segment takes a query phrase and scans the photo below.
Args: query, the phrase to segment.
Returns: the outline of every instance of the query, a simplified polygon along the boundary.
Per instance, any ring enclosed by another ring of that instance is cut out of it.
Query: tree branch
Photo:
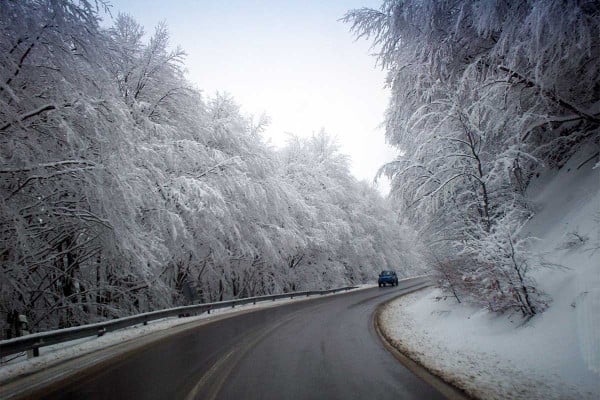
[[[584,119],[596,124],[600,124],[600,118],[585,112],[581,110],[576,106],[569,103],[550,91],[543,88],[536,82],[517,72],[505,66],[501,65],[497,67],[502,71],[508,73],[513,77],[517,78],[528,87],[534,87],[538,89],[542,94],[553,101],[560,106],[573,112],[578,115]]]
[[[0,127],[0,131],[5,131],[9,128],[17,123],[20,123],[37,116],[45,112],[55,110],[60,108],[54,104],[46,104],[28,112],[20,115],[14,121],[5,123],[4,125]],[[62,105],[63,108],[69,107],[73,104],[67,103]]]

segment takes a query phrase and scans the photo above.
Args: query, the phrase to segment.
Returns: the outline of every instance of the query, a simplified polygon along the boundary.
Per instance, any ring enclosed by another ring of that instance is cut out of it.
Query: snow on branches
[[[88,2],[61,0],[25,0],[0,3],[0,280],[0,331],[9,311],[27,314],[33,331],[71,326],[194,301],[208,301],[365,282],[373,277],[375,270],[396,268],[401,273],[411,267],[399,242],[400,226],[384,201],[372,187],[351,177],[346,156],[340,155],[332,139],[323,133],[307,141],[296,138],[278,152],[265,145],[260,135],[269,118],[252,119],[243,115],[231,97],[221,94],[205,100],[183,77],[183,50],[170,50],[166,25],[160,24],[146,43],[142,28],[131,16],[119,15],[109,30],[98,26],[98,11]]]
[[[431,261],[439,270],[443,286],[458,298],[466,297],[495,311],[515,310],[529,316],[543,310],[547,301],[527,275],[529,263],[526,240],[518,236],[518,228],[531,214],[525,195],[530,176],[541,166],[560,166],[581,146],[598,145],[600,133],[600,5],[594,1],[569,2],[540,0],[527,2],[485,1],[385,0],[379,10],[363,9],[349,11],[344,18],[358,37],[372,38],[379,63],[388,70],[388,81],[392,94],[386,116],[386,133],[388,141],[399,148],[402,155],[380,171],[392,179],[392,194],[398,202],[401,216],[416,228],[433,255]]]

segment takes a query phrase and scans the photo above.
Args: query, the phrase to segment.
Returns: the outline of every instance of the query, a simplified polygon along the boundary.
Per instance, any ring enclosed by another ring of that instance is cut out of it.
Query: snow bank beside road
[[[436,301],[441,294],[438,289],[426,289],[403,297],[387,305],[381,315],[381,328],[399,350],[447,381],[465,390],[469,395],[483,399],[597,399],[600,395],[599,376],[587,368],[572,336],[573,327],[559,325],[550,318],[519,326],[519,320],[493,316],[486,312],[457,304],[449,299]]]
[[[385,333],[400,350],[438,375],[464,389],[471,395],[484,399],[600,399],[600,168],[592,169],[596,162],[589,153],[575,156],[559,171],[543,174],[531,183],[528,194],[533,203],[536,214],[525,227],[526,234],[537,238],[533,251],[542,257],[547,268],[531,271],[540,288],[552,297],[549,310],[524,323],[518,315],[499,316],[461,304],[451,298],[436,300],[444,295],[436,289],[430,289],[406,296],[388,305],[382,314],[381,326]]]

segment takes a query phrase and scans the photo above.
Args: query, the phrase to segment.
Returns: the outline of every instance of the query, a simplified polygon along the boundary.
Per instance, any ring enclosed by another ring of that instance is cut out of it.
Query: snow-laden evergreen
[[[206,99],[184,79],[184,51],[170,48],[167,28],[161,23],[147,41],[142,27],[130,16],[118,15],[110,29],[101,29],[98,17],[102,2],[55,0],[0,1],[0,325],[3,335],[7,312],[26,313],[32,331],[65,327],[185,303],[193,299],[207,301],[366,282],[380,269],[395,269],[404,275],[414,264],[402,242],[398,220],[373,188],[351,177],[347,160],[324,132],[308,140],[291,137],[288,147],[274,151],[260,138],[267,119],[254,120],[241,114],[234,100],[223,93]]]

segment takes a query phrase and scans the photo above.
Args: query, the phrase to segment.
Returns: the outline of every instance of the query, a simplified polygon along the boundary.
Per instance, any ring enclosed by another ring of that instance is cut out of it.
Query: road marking
[[[79,373],[90,367],[111,359],[140,350],[149,345],[173,335],[218,321],[246,313],[257,311],[259,307],[230,313],[218,315],[204,319],[193,321],[172,327],[164,331],[151,332],[145,335],[131,338],[124,342],[112,344],[106,347],[82,355],[59,361],[55,364],[47,366],[45,370],[39,370],[20,378],[1,384],[0,389],[0,398],[8,400],[10,399],[30,396],[37,391],[41,390],[51,384]]]
[[[211,366],[211,367],[201,378],[185,398],[187,400],[195,400],[202,393],[202,399],[211,400],[215,400],[229,376],[235,367],[250,350],[257,344],[272,332],[281,326],[293,320],[299,312],[295,312],[281,321],[269,327],[256,331],[255,336],[251,335],[236,346]]]

